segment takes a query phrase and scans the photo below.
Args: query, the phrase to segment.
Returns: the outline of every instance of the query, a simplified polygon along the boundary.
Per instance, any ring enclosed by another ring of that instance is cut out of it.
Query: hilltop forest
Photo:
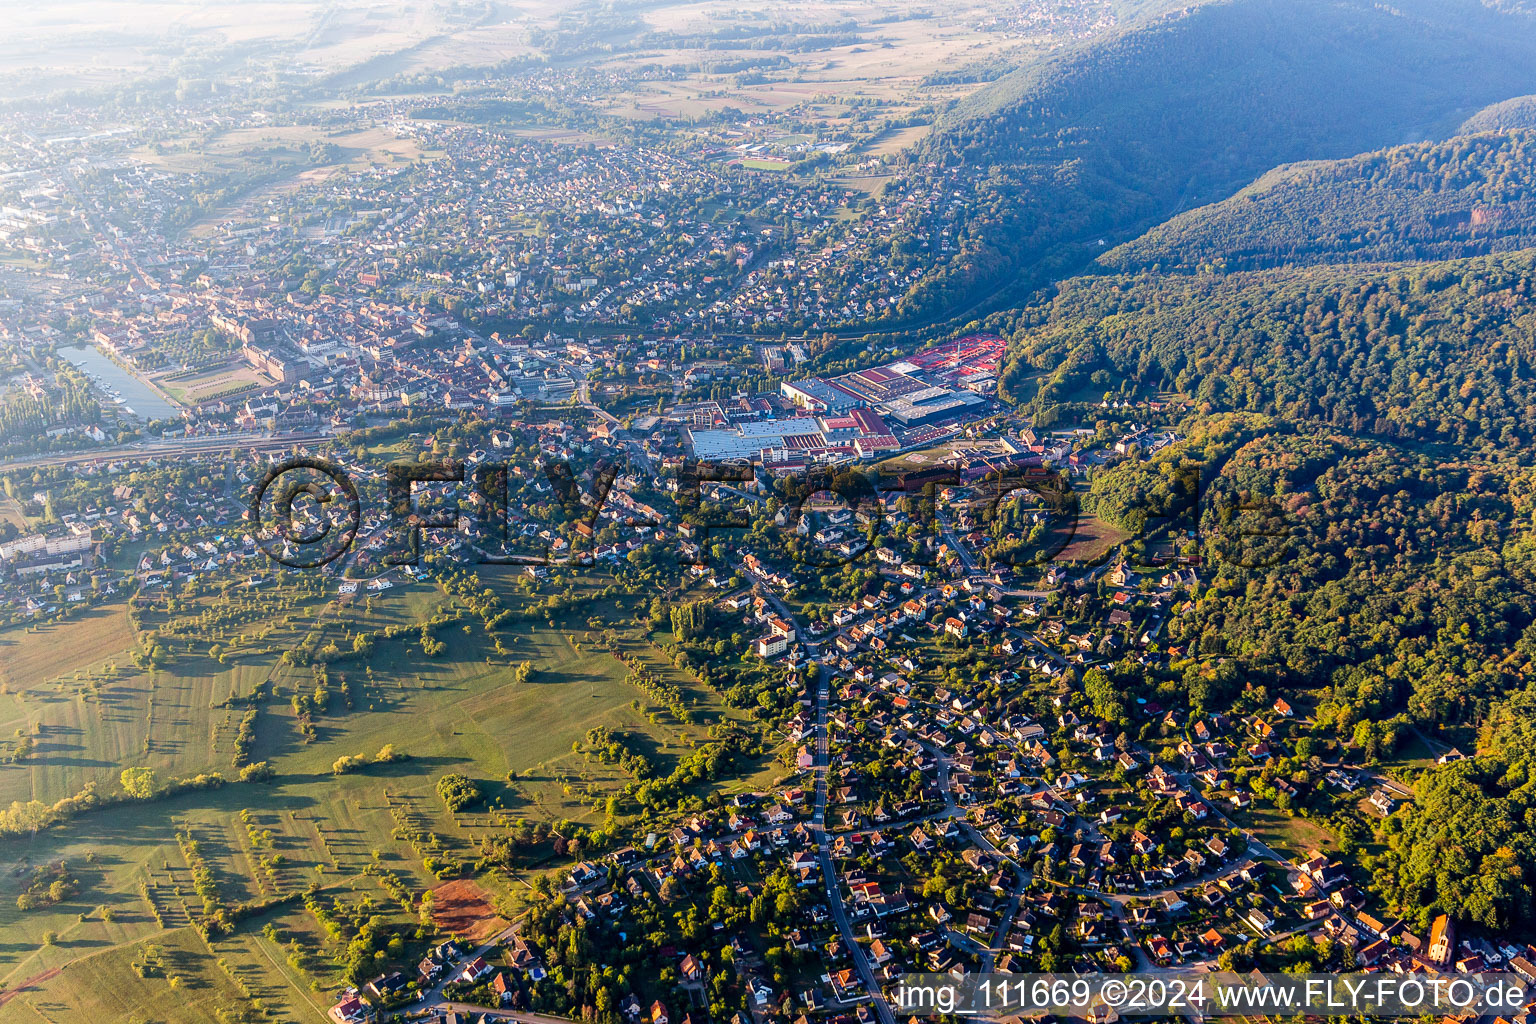
[[[1536,89],[1529,53],[1536,36],[1530,19],[1475,5],[1334,3],[1323,0],[1232,0],[1180,7],[1001,77],[955,106],[910,156],[910,173],[922,176],[927,168],[970,166],[982,177],[974,200],[966,204],[957,233],[961,258],[918,284],[903,300],[901,312],[910,317],[956,307],[998,291],[1017,294],[1081,265],[1104,239],[1130,236],[1188,208],[1223,197],[1281,163],[1344,156],[1456,126],[1461,112]]]

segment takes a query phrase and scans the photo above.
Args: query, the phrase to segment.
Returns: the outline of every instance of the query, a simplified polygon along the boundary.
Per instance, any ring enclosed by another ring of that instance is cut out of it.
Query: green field
[[[1411,732],[1404,739],[1396,752],[1382,762],[1381,770],[1386,776],[1411,786],[1418,775],[1428,768],[1434,766],[1438,751],[1429,745],[1418,732]]]
[[[31,689],[41,682],[104,662],[113,655],[128,652],[134,644],[134,634],[123,604],[89,612],[82,616],[62,623],[44,625],[29,629],[0,630],[0,682],[9,691],[22,691]]]
[[[1233,812],[1228,815],[1276,852],[1294,859],[1304,859],[1312,849],[1332,853],[1338,850],[1338,841],[1333,834],[1315,823],[1299,816],[1292,816],[1279,809],[1254,805],[1242,811]]]
[[[766,171],[788,171],[792,165],[789,161],[776,159],[742,158],[738,163],[743,167],[748,169]]]
[[[159,379],[157,383],[178,402],[195,405],[210,401],[246,390],[268,386],[269,382],[253,369],[242,364],[232,363],[222,367],[183,374],[176,374]]]
[[[1054,532],[1054,536],[1044,544],[1045,550],[1056,552],[1055,557],[1060,560],[1096,563],[1130,537],[1131,533],[1121,530],[1094,514],[1079,514],[1064,527]]]
[[[375,871],[393,872],[416,894],[473,865],[481,836],[521,819],[598,825],[608,814],[631,778],[572,749],[596,725],[624,731],[663,776],[719,722],[745,719],[655,652],[636,626],[624,633],[639,597],[590,600],[553,623],[517,616],[491,631],[474,615],[437,625],[431,633],[445,648],[429,657],[419,624],[465,613],[461,602],[437,587],[400,578],[392,589],[343,596],[308,579],[143,600],[133,615],[167,660],[155,668],[136,667],[129,608],[121,605],[36,632],[14,629],[0,636],[12,656],[5,663],[7,726],[0,753],[15,749],[17,728],[33,738],[31,752],[0,768],[0,805],[33,799],[51,803],[90,786],[115,794],[123,766],[150,766],[162,781],[216,771],[231,779],[245,703],[225,704],[269,684],[276,693],[258,702],[247,760],[271,762],[277,777],[94,810],[35,834],[0,838],[0,981],[8,994],[0,1020],[208,1020],[256,1000],[289,1020],[329,1005],[343,978],[332,958],[339,949],[295,897],[313,882],[329,900],[392,902]],[[327,667],[327,700],[305,721],[292,700],[317,686],[313,668],[284,663],[282,653],[302,645],[350,647],[352,636],[410,630]],[[588,623],[616,624],[618,649],[683,693],[692,721],[685,724],[626,679],[630,668],[594,641]],[[224,907],[294,897],[208,941],[190,925],[208,911],[196,886],[194,858],[202,862]],[[478,880],[511,914],[533,873],[567,862],[545,851],[512,872],[483,873]],[[438,777],[459,771],[480,783],[483,804],[452,815],[434,790]],[[55,904],[20,909],[16,898],[64,864],[77,889]],[[177,986],[130,970],[150,943],[175,950]],[[331,768],[341,755],[373,755],[388,744],[410,758],[337,776]],[[482,580],[512,610],[531,600],[511,575]],[[769,781],[775,767],[768,761],[756,777],[720,780],[722,789]],[[269,922],[277,929],[277,944],[261,933]],[[451,866],[435,877],[426,860]],[[415,919],[396,912],[401,928]]]
[[[197,1024],[250,1006],[231,976],[219,967],[202,938],[189,926],[162,932],[152,943],[161,948],[165,974],[141,978],[132,965],[151,943],[114,946],[72,961],[55,976],[36,981],[28,990],[12,993],[0,1010],[0,1022],[21,1024],[117,1021],[159,1021],[165,1024]]]

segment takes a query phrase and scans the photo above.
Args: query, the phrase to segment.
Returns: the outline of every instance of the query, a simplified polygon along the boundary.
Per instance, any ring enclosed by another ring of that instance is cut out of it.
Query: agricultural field
[[[217,184],[222,200],[201,210],[201,216],[185,227],[192,237],[206,237],[221,223],[249,218],[262,202],[294,193],[339,173],[362,171],[375,167],[405,167],[435,155],[409,137],[377,125],[338,131],[324,124],[298,123],[256,127],[222,128],[169,135],[132,150],[127,158],[152,170]]]
[[[162,1021],[166,1024],[190,1024],[249,1011],[249,1001],[241,992],[236,978],[219,966],[207,945],[192,928],[184,926],[158,933],[153,940],[111,946],[18,980],[0,999],[0,1023],[28,1024],[45,1021],[91,1024],[102,1021]],[[141,976],[137,964],[159,963],[152,976]],[[270,1002],[281,1007],[293,1001],[278,999]],[[78,938],[70,941],[82,943],[90,940]]]
[[[175,173],[240,172],[244,173],[302,169],[359,170],[372,166],[411,163],[425,155],[417,141],[381,128],[334,132],[320,125],[295,124],[260,128],[221,129],[161,140],[132,154],[136,159],[148,165]]]
[[[956,100],[977,88],[979,83],[937,85],[924,81],[930,76],[969,63],[982,63],[1018,49],[1018,40],[979,28],[976,9],[949,11],[918,4],[875,5],[859,0],[810,0],[782,5],[771,16],[715,0],[654,7],[640,14],[641,25],[665,38],[695,41],[725,30],[739,35],[743,46],[733,50],[712,42],[707,52],[711,60],[760,59],[763,51],[750,45],[753,34],[776,35],[784,24],[821,28],[820,46],[807,44],[783,55],[785,62],[756,74],[716,73],[698,69],[700,51],[688,46],[643,50],[645,67],[688,69],[680,75],[668,74],[613,93],[605,110],[617,116],[641,120],[661,117],[688,120],[729,109],[765,114],[795,111],[830,131],[852,130],[868,144],[862,151],[876,157],[900,151],[921,139],[927,128],[883,130],[884,118],[904,116],[937,99]],[[636,62],[628,55],[607,61],[602,67],[622,73]],[[854,113],[878,106],[877,119],[869,125]]]
[[[136,642],[125,605],[118,604],[92,610],[79,617],[62,622],[39,625],[31,628],[0,631],[0,683],[9,695],[16,696],[36,688],[41,684],[119,657],[126,665],[128,653]]]
[[[887,129],[866,143],[860,151],[875,156],[895,155],[917,144],[931,132],[932,125],[917,125],[911,127]]]
[[[441,1024],[496,1005],[521,1024],[891,1022],[914,1007],[888,984],[908,973],[1093,975],[1128,970],[1451,972],[1536,957],[1536,771],[1535,602],[1519,567],[1532,546],[1536,237],[1532,3],[1484,0],[1276,4],[1271,0],[642,0],[12,0],[0,66],[0,1024]]]
[[[499,870],[468,879],[482,836],[523,819],[571,828],[638,811],[626,795],[627,773],[574,750],[594,728],[626,733],[662,777],[719,724],[747,721],[659,653],[632,620],[637,598],[605,595],[596,581],[575,581],[575,606],[557,615],[518,616],[491,630],[442,588],[400,577],[389,590],[338,596],[335,583],[306,577],[119,605],[63,624],[0,635],[15,655],[4,661],[5,752],[16,762],[0,766],[0,805],[35,799],[46,805],[87,790],[116,794],[123,767],[150,768],[161,783],[220,773],[224,785],[195,783],[146,807],[122,798],[31,836],[0,838],[0,981],[7,993],[0,1021],[115,1019],[202,1020],[248,1010],[254,1000],[292,1020],[329,1005],[342,978],[334,958],[342,951],[300,897],[311,885],[324,907],[375,904],[395,928],[415,929],[416,918],[395,905],[394,892],[442,889],[432,917],[440,927],[476,937],[499,931],[545,863],[559,864],[548,849],[528,851],[515,872]],[[294,664],[283,652],[350,646],[361,635],[373,643],[367,658],[341,658],[321,667]],[[436,780],[451,772],[474,780],[482,798],[454,813],[436,793]],[[633,665],[674,688],[689,711],[686,722],[630,680]],[[534,599],[511,573],[479,581],[515,612]],[[231,931],[204,936],[195,925],[223,912],[240,918]],[[237,781],[242,764],[269,763],[270,781]],[[771,779],[771,759],[758,779],[718,780],[723,789]],[[39,896],[60,878],[69,881],[61,898]],[[147,954],[165,964],[139,977]],[[86,995],[103,978],[123,981]]]
[[[110,88],[166,67],[168,54],[185,52],[196,56],[186,62],[197,71],[201,60],[217,56],[233,70],[242,67],[258,71],[282,64],[343,81],[364,81],[404,71],[436,71],[468,64],[495,64],[513,53],[532,52],[526,41],[527,29],[559,9],[543,1],[517,5],[517,16],[486,23],[481,11],[402,0],[377,4],[323,3],[312,0],[189,3],[178,0],[125,0],[108,4],[90,0],[69,1],[10,12],[6,44],[0,48],[0,80],[32,96],[72,88]]]

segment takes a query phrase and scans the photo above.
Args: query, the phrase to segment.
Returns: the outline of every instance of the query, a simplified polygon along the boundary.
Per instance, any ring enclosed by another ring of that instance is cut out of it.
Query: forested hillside
[[[1474,757],[1423,772],[1412,804],[1383,822],[1377,851],[1362,858],[1382,896],[1420,925],[1439,910],[1487,928],[1508,928],[1536,912],[1529,880],[1536,877],[1536,610],[1536,473],[1529,468],[1536,443],[1536,205],[1536,134],[1516,128],[1278,168],[1230,200],[1177,217],[1100,260],[1111,271],[1064,281],[1051,299],[1017,313],[1002,391],[1047,424],[1063,413],[1118,417],[1095,409],[1106,394],[1175,394],[1187,401],[1177,423],[1187,439],[1147,460],[1130,459],[1093,471],[1084,506],[1120,529],[1141,533],[1149,517],[1193,531],[1210,568],[1196,597],[1171,609],[1165,633],[1187,659],[1147,681],[1163,697],[1206,711],[1222,709],[1250,685],[1299,697],[1313,707],[1314,728],[1370,756],[1390,756],[1417,732],[1460,745]]]
[[[1198,594],[1171,607],[1164,637],[1179,656],[1163,671],[1121,664],[1120,678],[1143,681],[1144,695],[1206,713],[1228,710],[1247,688],[1260,687],[1311,706],[1312,733],[1351,744],[1361,757],[1391,757],[1419,731],[1456,745],[1485,726],[1473,761],[1429,769],[1419,780],[1416,802],[1383,826],[1381,853],[1362,857],[1383,896],[1422,927],[1437,910],[1496,930],[1511,927],[1534,911],[1527,879],[1536,876],[1536,761],[1528,741],[1536,692],[1536,474],[1529,469],[1526,442],[1497,445],[1420,444],[1362,436],[1360,421],[1334,427],[1302,398],[1314,384],[1304,369],[1263,380],[1278,368],[1254,350],[1250,376],[1239,358],[1221,370],[1209,345],[1181,369],[1186,381],[1222,379],[1242,385],[1213,392],[1181,421],[1190,438],[1146,461],[1129,460],[1094,473],[1084,506],[1120,528],[1142,533],[1148,518],[1199,537],[1205,569]],[[1110,336],[1083,322],[1054,336],[1074,339],[1076,358],[1136,374],[1136,346],[1124,332],[1098,352],[1094,341]],[[1263,282],[1251,279],[1218,305],[1183,312],[1204,331],[1247,302],[1265,301]],[[1403,295],[1377,284],[1405,322],[1417,317]],[[1252,318],[1276,328],[1285,322],[1282,310],[1262,306]],[[1177,312],[1166,310],[1151,319],[1178,341]],[[1381,361],[1379,373],[1412,381],[1417,371]],[[1273,408],[1275,414],[1216,411],[1227,403]],[[1319,386],[1342,396],[1361,381],[1334,379]],[[1341,322],[1366,315],[1346,300],[1334,315]],[[1272,350],[1280,359],[1293,342],[1274,334]],[[1448,344],[1439,351],[1445,368],[1457,365]],[[1387,316],[1367,331],[1388,337]],[[1491,393],[1500,391],[1495,373],[1484,380]],[[1116,325],[1139,317],[1116,313]]]
[[[1440,905],[1458,912],[1463,919],[1492,927],[1509,927],[1530,920],[1536,909],[1528,879],[1536,874],[1530,821],[1536,817],[1536,763],[1527,750],[1514,757],[1482,757],[1447,765],[1426,774],[1417,789],[1416,800],[1400,814],[1389,818],[1385,827],[1387,851],[1375,876],[1377,887],[1404,907]]]
[[[1042,271],[1084,256],[1099,238],[1146,227],[1192,204],[1222,198],[1278,164],[1304,159],[1335,158],[1428,135],[1494,100],[1536,90],[1536,68],[1529,59],[1536,39],[1532,18],[1496,12],[1471,0],[1439,4],[1421,0],[1388,8],[1361,0],[1228,0],[1187,9],[1001,78],[961,103],[913,157],[913,174],[934,163],[984,165],[988,181],[957,230],[961,254],[945,273],[928,276],[906,298],[902,311],[912,316],[1004,284],[1015,289],[1038,283]]]
[[[1092,387],[1099,370],[1146,388],[1170,387],[1191,395],[1201,409],[1264,412],[1291,421],[1321,422],[1378,438],[1450,443],[1469,453],[1492,455],[1536,441],[1536,249],[1513,253],[1387,269],[1335,267],[1214,274],[1145,274],[1079,278],[1064,283],[1051,303],[1025,311],[1003,375],[1004,396],[1044,409]],[[1030,376],[1039,371],[1048,375],[1037,385]]]
[[[1492,104],[1466,120],[1460,130],[1463,135],[1489,131],[1536,130],[1536,96],[1520,96]]]
[[[1310,162],[1277,168],[1226,201],[1182,214],[1104,256],[1100,263],[1123,272],[1147,267],[1249,269],[1286,264],[1445,259],[1512,250],[1536,244],[1536,133],[1523,131],[1457,136],[1443,142],[1405,145],[1330,162]]]

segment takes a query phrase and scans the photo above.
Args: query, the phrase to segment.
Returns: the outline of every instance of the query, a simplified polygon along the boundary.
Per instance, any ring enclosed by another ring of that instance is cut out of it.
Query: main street
[[[816,746],[814,759],[815,787],[815,804],[811,828],[816,835],[819,861],[830,912],[855,969],[882,1024],[895,1024],[895,1015],[885,997],[865,949],[860,945],[841,892],[840,880],[831,855],[831,835],[826,826],[826,809],[830,769],[830,740],[828,727],[831,669],[820,642],[806,639],[806,645],[810,658],[818,667],[816,706]],[[789,607],[778,595],[764,587],[763,595],[782,617],[794,624],[796,634],[803,637],[807,635]]]
[[[941,530],[941,535],[950,549],[954,551],[968,575],[976,573],[979,569],[973,556],[956,534],[948,518],[942,511],[937,514]]]

